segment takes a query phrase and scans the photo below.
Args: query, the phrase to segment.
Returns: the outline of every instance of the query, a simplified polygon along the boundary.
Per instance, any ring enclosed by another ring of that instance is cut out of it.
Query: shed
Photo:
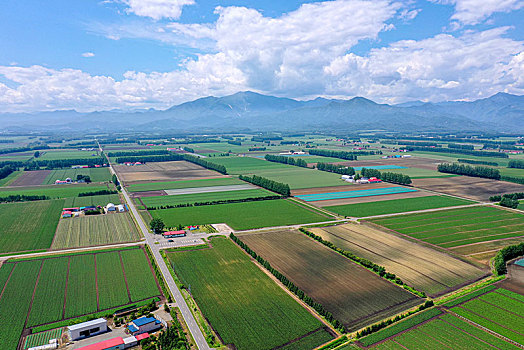
[[[133,320],[128,326],[128,330],[135,336],[140,334],[158,330],[163,326],[160,321],[153,317],[144,317],[146,316]]]
[[[118,337],[100,342],[82,347],[76,349],[79,350],[115,350],[124,349],[126,348],[122,337]]]
[[[120,203],[117,207],[118,211],[121,212],[125,212],[125,209],[123,205],[121,204]]]
[[[115,204],[111,203],[108,203],[106,207],[107,211],[115,211],[116,209]]]
[[[72,216],[72,212],[70,211],[63,211],[62,214],[62,218],[68,218]]]
[[[73,325],[68,327],[68,332],[70,336],[71,340],[76,340],[81,339],[98,334],[106,332],[108,329],[107,325],[107,321],[103,318],[99,318],[94,320],[93,320]]]

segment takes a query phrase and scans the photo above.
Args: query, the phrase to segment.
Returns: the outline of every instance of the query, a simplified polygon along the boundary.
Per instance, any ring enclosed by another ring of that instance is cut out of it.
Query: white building
[[[116,211],[116,209],[115,204],[111,203],[108,203],[106,207],[106,210],[109,211]]]
[[[107,322],[104,318],[97,319],[81,323],[74,325],[68,327],[68,333],[71,340],[76,340],[81,339],[102,333],[106,332],[108,331]]]
[[[118,204],[120,205],[117,205],[118,212],[125,212],[125,209],[123,205],[122,204]]]

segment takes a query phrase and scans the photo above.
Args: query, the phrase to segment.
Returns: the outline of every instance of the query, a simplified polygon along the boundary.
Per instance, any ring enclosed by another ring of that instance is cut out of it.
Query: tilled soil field
[[[121,178],[126,185],[156,181],[170,181],[183,180],[226,177],[225,176],[217,172],[209,170],[195,164],[183,161],[173,161],[169,162],[165,162],[149,163],[141,165],[133,166],[118,165],[114,166]]]
[[[421,299],[384,279],[301,233],[293,230],[282,230],[262,233],[239,235],[239,238],[314,300],[322,304],[337,319],[343,323],[351,330],[356,329],[411,307],[419,303]]]
[[[355,167],[377,166],[382,165],[395,165],[407,167],[412,167],[425,169],[432,170],[437,170],[437,165],[442,162],[435,159],[424,158],[420,157],[412,157],[410,158],[393,158],[373,160],[362,160],[341,162],[333,163],[337,164]],[[393,170],[383,170],[386,171],[395,171]]]
[[[482,201],[487,201],[490,196],[507,193],[524,192],[524,185],[501,181],[464,176],[456,176],[458,177],[438,178],[414,179],[412,184],[416,187],[438,192],[472,199]]]
[[[9,186],[28,186],[41,185],[44,181],[47,176],[51,173],[51,170],[37,170],[33,171],[25,171],[16,179]]]

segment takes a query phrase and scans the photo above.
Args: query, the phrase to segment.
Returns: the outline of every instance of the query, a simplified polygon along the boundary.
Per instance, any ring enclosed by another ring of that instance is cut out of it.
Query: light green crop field
[[[524,178],[524,169],[510,168],[499,168],[499,169],[501,176],[506,176],[520,178]]]
[[[86,184],[69,184],[67,185],[54,185],[26,187],[9,188],[9,187],[0,188],[0,197],[6,197],[10,195],[45,195],[51,198],[58,198],[77,197],[79,193],[86,192],[92,192],[110,189],[114,190],[114,185]]]
[[[191,293],[204,315],[226,344],[234,344],[237,349],[244,350],[270,349],[287,343],[323,326],[323,325],[283,290],[269,277],[263,272],[232,242],[225,238],[215,238],[211,241],[214,248],[190,251],[168,252],[168,257],[178,278],[187,286],[191,285]],[[319,346],[326,339],[317,339],[313,347]]]
[[[424,156],[422,157],[442,160],[448,162],[455,162],[459,159],[469,159],[474,160],[495,162],[502,166],[507,166],[511,158],[482,157],[473,155],[463,154],[446,153],[436,152],[431,152],[417,151],[415,152],[410,152],[410,154]]]
[[[445,196],[427,196],[425,197],[420,197],[381,201],[365,203],[350,204],[325,207],[327,209],[335,213],[346,216],[361,217],[397,213],[436,208],[450,207],[471,204],[476,202]]]
[[[262,170],[275,169],[280,169],[284,168],[293,167],[288,165],[274,162],[269,162],[265,160],[260,158],[248,157],[218,157],[216,158],[210,158],[209,161],[219,164],[223,165],[226,167],[228,174],[257,174],[258,176],[258,171]]]
[[[178,208],[155,210],[149,211],[154,218],[161,218],[165,223],[167,227],[175,227],[181,224],[184,226],[222,223],[226,223],[234,229],[241,230],[275,226],[301,224],[328,221],[333,218],[314,211],[313,212],[285,199],[252,202],[236,203]]]
[[[360,343],[373,349],[382,350],[393,349],[426,350],[451,348],[459,350],[480,349],[491,349],[495,348],[507,350],[517,350],[519,347],[481,329],[453,315],[445,313],[439,315],[436,309],[432,309],[420,314],[418,314],[371,335],[361,339]],[[427,318],[426,315],[430,317],[429,322],[421,323]],[[406,330],[407,328],[407,332],[399,333]],[[431,341],[428,341],[430,336]]]
[[[199,193],[194,194],[161,196],[145,197],[140,198],[147,207],[156,207],[164,205],[173,205],[191,203],[224,200],[242,199],[259,197],[274,196],[277,194],[264,189],[252,189],[248,190],[229,191],[221,192]]]
[[[160,190],[177,189],[190,188],[203,187],[222,186],[231,185],[246,184],[237,178],[217,178],[215,179],[187,180],[177,181],[162,182],[158,182],[138,184],[134,184],[127,186],[129,192],[153,191]]]
[[[71,178],[73,181],[77,179],[77,175],[85,175],[90,176],[91,182],[105,182],[111,180],[111,176],[108,168],[84,168],[80,169],[62,169],[52,170],[50,174],[44,179],[43,185],[52,184],[57,180],[64,180],[67,178]]]
[[[140,240],[141,237],[133,222],[129,213],[118,213],[99,215],[93,215],[60,219],[51,248],[58,249],[103,245],[117,243],[130,242]]]
[[[72,159],[77,159],[94,158],[99,157],[99,152],[95,151],[81,151],[77,150],[65,149],[52,150],[46,149],[48,150],[40,150],[41,154],[38,159],[45,160],[49,160]]]
[[[65,199],[64,206],[66,208],[88,206],[104,206],[110,203],[117,204],[122,203],[118,194],[111,194],[109,195],[86,196],[82,197],[69,197]]]
[[[275,181],[289,184],[291,189],[299,189],[319,187],[342,186],[353,186],[346,182],[342,181],[339,174],[321,171],[314,169],[309,169],[293,166],[285,165],[285,168],[280,168],[268,170],[261,169],[253,173],[255,174]]]
[[[62,200],[53,200],[49,201],[40,201],[28,202],[6,203],[0,204],[0,253],[28,251],[50,248],[51,244],[61,213],[64,201]]]
[[[516,237],[524,236],[524,215],[494,207],[471,207],[467,208],[454,209],[428,213],[411,214],[394,217],[370,220],[375,223],[420,240],[446,248],[455,248],[463,245]]]
[[[156,283],[145,252],[137,247],[120,251],[72,254],[53,257],[5,262],[0,269],[0,288],[3,292],[0,301],[0,322],[5,329],[0,333],[0,342],[2,350],[16,350],[27,317],[29,328],[38,325],[63,320],[65,310],[65,318],[75,317],[97,312],[108,308],[121,307],[130,304],[127,287],[123,279],[124,274],[134,276],[127,280],[130,291],[141,291],[137,294],[131,293],[137,299],[147,299],[161,295]],[[120,261],[120,253],[125,251],[123,260],[123,265]],[[145,282],[154,287],[144,286]],[[98,298],[97,295],[97,282],[98,278]],[[100,299],[100,306],[96,302]]]
[[[410,176],[412,179],[423,178],[428,178],[449,177],[453,177],[458,175],[452,175],[444,173],[441,173],[435,170],[424,169],[422,168],[409,167],[404,169],[385,169],[380,172],[389,172],[402,174]]]

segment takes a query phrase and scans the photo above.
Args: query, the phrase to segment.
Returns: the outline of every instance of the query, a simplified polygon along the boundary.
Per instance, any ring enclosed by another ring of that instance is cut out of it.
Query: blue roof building
[[[148,333],[153,332],[161,328],[162,328],[162,323],[154,317],[144,317],[146,316],[133,320],[127,327],[129,331],[132,335],[142,334],[148,332]]]

